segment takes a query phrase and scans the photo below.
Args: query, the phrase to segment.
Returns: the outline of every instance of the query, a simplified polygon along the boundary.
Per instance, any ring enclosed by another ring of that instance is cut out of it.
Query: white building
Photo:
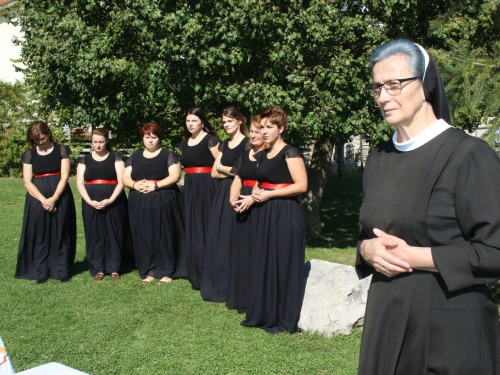
[[[17,80],[23,80],[23,73],[15,71],[13,60],[19,59],[21,54],[21,46],[14,46],[13,39],[15,37],[23,37],[19,26],[15,26],[8,22],[7,14],[18,14],[18,3],[14,0],[0,0],[0,76],[0,80],[13,83]],[[17,64],[19,66],[23,65]]]

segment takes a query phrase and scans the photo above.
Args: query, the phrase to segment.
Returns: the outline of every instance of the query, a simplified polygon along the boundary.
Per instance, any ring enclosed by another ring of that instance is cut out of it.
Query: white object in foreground
[[[52,362],[39,366],[20,372],[16,373],[16,375],[89,375],[89,374],[82,372],[61,364],[56,362]]]
[[[306,288],[299,323],[299,328],[305,331],[318,333],[329,338],[334,335],[341,334],[347,335],[351,333],[352,328],[363,324],[367,298],[371,277],[359,280],[353,267],[314,259],[309,262],[310,266],[310,271],[306,281]]]

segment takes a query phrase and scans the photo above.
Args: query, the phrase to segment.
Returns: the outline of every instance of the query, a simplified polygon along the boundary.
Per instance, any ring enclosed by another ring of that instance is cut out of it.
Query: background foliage
[[[172,149],[181,141],[185,113],[191,106],[201,106],[220,130],[219,117],[224,106],[236,105],[249,117],[271,104],[282,105],[289,114],[289,141],[297,146],[314,145],[308,176],[310,187],[302,202],[310,237],[320,237],[319,206],[331,165],[334,145],[348,141],[352,136],[361,134],[373,145],[387,138],[393,130],[383,122],[373,101],[364,88],[371,81],[367,58],[374,47],[389,39],[402,37],[411,39],[430,49],[441,70],[452,108],[453,126],[471,130],[488,119],[493,124],[489,142],[496,147],[498,138],[500,100],[495,96],[500,86],[500,0],[437,0],[432,2],[393,0],[357,0],[335,1],[313,0],[181,0],[171,1],[143,0],[21,0],[20,24],[26,38],[20,42],[27,83],[40,98],[38,116],[43,117],[57,111],[59,121],[74,126],[92,125],[109,127],[118,137],[114,142],[120,147],[140,146],[138,128],[141,122],[154,121],[163,126],[168,136],[165,144]]]

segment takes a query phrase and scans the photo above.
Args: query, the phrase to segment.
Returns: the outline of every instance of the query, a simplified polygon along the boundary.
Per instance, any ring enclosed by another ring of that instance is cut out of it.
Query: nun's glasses
[[[407,78],[401,79],[395,79],[387,81],[382,84],[373,84],[368,87],[368,91],[377,99],[380,95],[383,86],[390,96],[395,96],[400,95],[403,87],[401,83],[421,78],[417,76],[414,77]]]

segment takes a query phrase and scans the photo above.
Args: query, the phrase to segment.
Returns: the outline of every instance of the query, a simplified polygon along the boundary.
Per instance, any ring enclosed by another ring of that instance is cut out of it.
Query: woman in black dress
[[[252,196],[255,201],[261,204],[257,211],[257,231],[254,249],[255,258],[249,304],[246,315],[246,320],[241,323],[245,326],[264,328],[268,333],[296,332],[302,305],[304,286],[305,226],[298,198],[299,195],[307,190],[307,176],[303,156],[299,150],[285,143],[281,137],[286,128],[287,116],[283,109],[277,106],[266,108],[260,115],[261,131],[265,141],[270,147],[257,155],[258,168],[256,173],[258,187],[254,188]]]
[[[241,313],[246,312],[249,302],[249,294],[253,273],[254,265],[253,246],[257,233],[257,214],[252,195],[253,188],[257,183],[256,178],[257,162],[255,158],[257,153],[269,147],[265,142],[261,133],[260,116],[253,116],[250,127],[250,149],[245,151],[240,157],[231,171],[235,175],[230,192],[230,202],[237,213],[232,235],[233,247],[231,255],[230,274],[230,279],[226,306]]]
[[[201,295],[203,299],[218,302],[226,301],[229,281],[230,260],[232,249],[232,229],[236,219],[236,213],[229,202],[231,185],[234,177],[231,170],[248,143],[245,118],[236,107],[228,107],[223,110],[222,117],[223,126],[230,138],[219,145],[219,153],[212,169],[212,177],[220,179],[219,185],[216,191],[210,214],[205,252],[205,265],[201,288]]]
[[[123,184],[130,189],[129,198],[129,210],[130,224],[136,264],[143,284],[149,284],[156,278],[160,278],[158,285],[170,283],[173,278],[183,277],[187,275],[183,248],[184,244],[184,213],[179,189],[177,183],[180,178],[179,156],[165,148],[160,148],[160,141],[162,133],[161,127],[153,123],[147,123],[142,126],[140,133],[144,143],[145,149],[135,153],[127,159],[124,173],[122,177]]]
[[[191,108],[188,112],[186,118],[186,128],[185,133],[186,139],[178,146],[182,153],[180,160],[185,169],[184,186],[185,231],[185,249],[188,278],[194,290],[199,290],[203,273],[205,258],[205,246],[208,223],[210,219],[210,211],[218,180],[212,179],[211,174],[212,168],[218,153],[217,148],[219,141],[210,125],[207,117],[200,108]]]
[[[360,235],[356,268],[360,278],[372,274],[365,317],[358,374],[500,374],[500,329],[497,306],[485,284],[500,279],[500,162],[497,155],[484,141],[471,137],[449,125],[451,118],[443,85],[432,57],[421,47],[407,40],[393,40],[377,48],[371,56],[373,83],[369,88],[385,120],[396,128],[393,138],[372,151],[367,161],[363,179],[363,201],[360,213]]]
[[[71,152],[68,147],[53,142],[51,131],[43,121],[35,121],[29,127],[27,133],[27,139],[34,147],[22,154],[24,186],[27,190],[22,229],[15,277],[36,280],[38,284],[45,283],[50,277],[65,282],[70,280],[76,249],[76,214],[73,196],[68,183],[70,171],[70,163],[69,156]]]
[[[103,128],[95,128],[92,133],[92,144],[93,150],[90,155],[79,157],[77,171],[77,187],[82,198],[82,215],[85,229],[86,247],[86,255],[89,267],[89,271],[94,280],[98,281],[103,279],[105,274],[111,274],[111,281],[120,279],[119,273],[123,249],[128,228],[128,217],[127,200],[121,179],[124,169],[124,163],[120,155],[108,151],[109,141],[109,132]]]

